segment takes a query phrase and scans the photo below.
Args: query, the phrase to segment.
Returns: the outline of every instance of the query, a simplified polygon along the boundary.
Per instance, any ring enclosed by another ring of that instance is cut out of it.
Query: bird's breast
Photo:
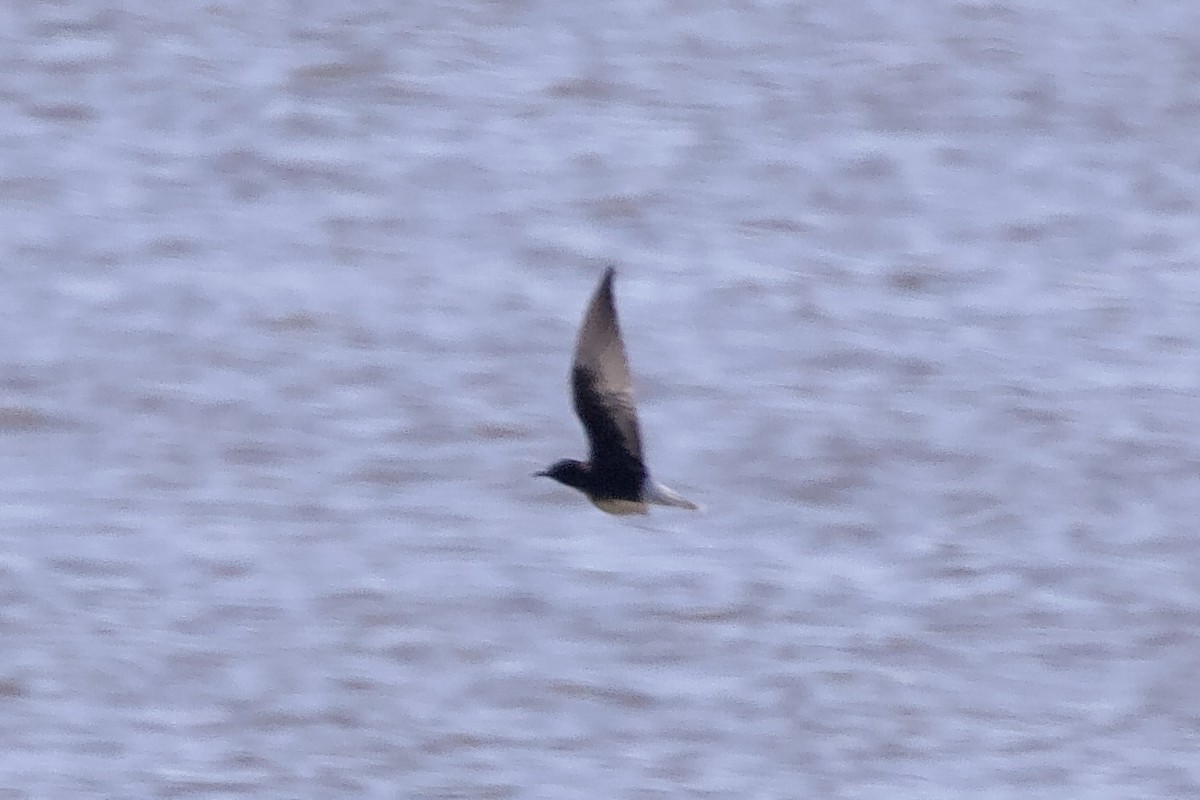
[[[647,506],[644,502],[619,499],[601,499],[591,498],[593,504],[601,510],[614,515],[647,514]]]

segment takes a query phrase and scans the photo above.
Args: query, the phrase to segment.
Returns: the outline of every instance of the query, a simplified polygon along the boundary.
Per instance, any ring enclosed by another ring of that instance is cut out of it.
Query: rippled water
[[[1182,798],[1200,795],[1199,469],[1200,217],[1200,11],[1185,3],[927,2],[894,4],[518,3],[11,4],[0,10],[0,312],[0,797]],[[584,448],[565,390],[571,338],[594,282],[606,263],[620,267],[618,293],[654,471],[707,511],[612,519],[532,471]]]

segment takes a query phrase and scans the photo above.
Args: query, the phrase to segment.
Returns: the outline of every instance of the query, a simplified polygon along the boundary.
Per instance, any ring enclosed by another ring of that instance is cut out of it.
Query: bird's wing
[[[574,406],[588,436],[593,464],[629,465],[632,461],[642,470],[642,451],[629,367],[619,328],[612,292],[614,269],[610,267],[606,272],[587,309],[577,340],[571,377]]]

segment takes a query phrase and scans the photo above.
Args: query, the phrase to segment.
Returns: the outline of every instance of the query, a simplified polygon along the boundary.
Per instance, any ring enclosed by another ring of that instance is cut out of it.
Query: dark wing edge
[[[575,366],[572,371],[572,391],[575,410],[587,434],[592,464],[601,469],[608,467],[634,471],[642,479],[646,473],[642,458],[639,427],[631,393],[606,391],[600,386],[594,373],[585,367]]]

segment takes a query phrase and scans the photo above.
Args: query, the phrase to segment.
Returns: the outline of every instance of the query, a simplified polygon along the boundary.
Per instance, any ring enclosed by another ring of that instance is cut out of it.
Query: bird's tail
[[[646,502],[660,505],[676,507],[692,510],[698,510],[699,506],[693,503],[667,487],[648,478],[646,482],[644,494]]]

